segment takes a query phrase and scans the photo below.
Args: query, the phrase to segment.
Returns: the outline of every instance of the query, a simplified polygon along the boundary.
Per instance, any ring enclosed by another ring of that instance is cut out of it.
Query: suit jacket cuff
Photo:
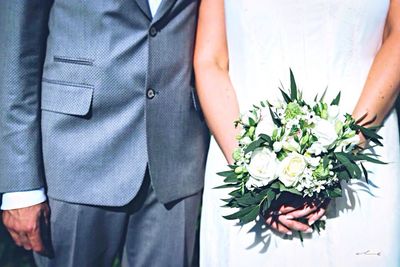
[[[46,201],[47,199],[44,188],[40,188],[40,189],[28,191],[16,192],[4,193],[2,197],[2,201],[1,210],[9,210],[29,207]]]

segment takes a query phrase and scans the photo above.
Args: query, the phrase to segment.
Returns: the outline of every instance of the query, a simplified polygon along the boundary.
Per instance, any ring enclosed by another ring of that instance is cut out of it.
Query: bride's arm
[[[226,36],[224,6],[224,0],[201,0],[194,61],[195,69],[197,91],[206,120],[209,127],[229,163],[232,163],[232,152],[237,146],[236,136],[239,130],[235,128],[233,122],[239,118],[239,107],[235,92],[229,77],[229,61]],[[268,217],[266,222],[274,229],[282,233],[291,234],[291,230],[302,231],[308,232],[312,229],[304,224],[290,219],[295,216],[302,217],[307,215],[316,211],[317,207],[305,207],[302,209],[297,209],[287,206],[283,206],[279,209],[282,214],[277,216],[276,221],[272,216]],[[318,210],[315,216],[319,218],[323,213]]]
[[[239,109],[236,95],[229,77],[229,72],[228,53],[225,27],[224,0],[202,0],[200,6],[196,45],[195,50],[194,63],[197,91],[202,109],[209,128],[214,136],[229,163],[232,163],[232,153],[237,145],[236,136],[239,130],[234,128],[234,121],[239,118]]]
[[[376,118],[373,122],[374,125],[380,125],[389,112],[393,107],[395,101],[399,93],[400,81],[400,0],[391,0],[388,16],[386,23],[383,43],[379,51],[376,56],[371,68],[363,90],[358,102],[354,110],[353,115],[354,118],[360,118],[367,113],[367,117],[362,121],[367,122]]]

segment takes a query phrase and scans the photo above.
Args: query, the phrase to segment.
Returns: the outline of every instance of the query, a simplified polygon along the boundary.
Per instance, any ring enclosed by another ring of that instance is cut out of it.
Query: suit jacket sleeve
[[[41,147],[40,118],[40,97],[41,79],[48,32],[48,19],[52,1],[48,0],[0,0],[0,7],[0,193],[36,189],[44,186],[43,169]]]

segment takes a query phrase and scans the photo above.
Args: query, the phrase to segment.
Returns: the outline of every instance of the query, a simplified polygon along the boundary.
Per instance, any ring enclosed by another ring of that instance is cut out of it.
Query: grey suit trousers
[[[136,198],[129,205],[114,208],[73,204],[53,199],[49,199],[51,211],[51,223],[48,246],[49,256],[35,255],[36,264],[40,267],[92,267],[111,266],[115,258],[122,253],[122,266],[149,267],[170,267],[191,266],[193,255],[195,239],[195,232],[198,216],[201,193],[196,194],[170,204],[162,204],[157,200],[147,173],[144,182]]]

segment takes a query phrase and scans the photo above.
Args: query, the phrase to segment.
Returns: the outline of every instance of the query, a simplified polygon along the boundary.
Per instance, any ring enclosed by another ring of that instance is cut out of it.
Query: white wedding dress
[[[252,104],[264,99],[272,99],[280,96],[278,89],[281,81],[288,88],[289,68],[293,70],[299,87],[303,90],[304,98],[312,100],[317,93],[321,95],[328,86],[327,99],[332,99],[340,90],[342,94],[341,106],[344,111],[351,113],[358,99],[375,56],[381,44],[383,30],[390,0],[225,0],[225,5],[230,63],[230,75],[238,97],[242,111],[248,110]],[[222,215],[230,214],[231,210],[220,207],[224,204],[220,199],[226,197],[227,191],[213,188],[222,184],[223,178],[215,174],[226,169],[226,162],[216,143],[212,141],[208,160],[201,225],[200,263],[202,267],[247,266],[292,266],[383,267],[400,266],[400,165],[399,136],[395,111],[388,116],[380,133],[384,138],[385,147],[375,150],[388,165],[368,165],[370,172],[370,186],[359,182],[347,188],[345,196],[330,204],[328,215],[327,229],[319,235],[315,233],[306,237],[303,244],[296,238],[281,237],[265,230],[265,226],[251,224],[239,227],[236,222],[223,219]]]

